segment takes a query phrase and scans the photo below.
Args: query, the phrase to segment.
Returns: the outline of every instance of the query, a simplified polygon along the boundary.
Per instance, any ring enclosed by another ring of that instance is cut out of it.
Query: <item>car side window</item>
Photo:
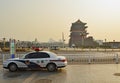
[[[25,59],[27,59],[37,58],[37,53],[31,53],[27,55],[26,54]]]
[[[50,58],[49,54],[40,52],[38,54],[38,58]]]

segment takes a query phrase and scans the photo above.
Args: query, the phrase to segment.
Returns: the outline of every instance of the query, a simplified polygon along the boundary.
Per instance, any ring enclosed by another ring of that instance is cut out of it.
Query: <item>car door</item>
[[[37,59],[39,63],[40,66],[42,67],[46,67],[46,66],[49,61],[50,55],[44,52],[38,52],[38,59]]]
[[[32,52],[34,53],[31,53],[27,55],[26,56],[24,60],[25,60],[25,64],[30,68],[32,69],[36,68],[40,68],[40,66],[38,62],[38,53],[36,52]]]

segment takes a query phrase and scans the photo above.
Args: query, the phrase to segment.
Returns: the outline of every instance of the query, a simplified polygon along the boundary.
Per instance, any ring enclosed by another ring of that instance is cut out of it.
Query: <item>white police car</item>
[[[47,68],[47,70],[52,72],[53,71],[58,70],[56,69],[61,68],[67,66],[67,61],[65,57],[63,56],[57,56],[55,53],[47,51],[40,51],[36,52],[32,52],[25,55],[21,58],[19,58],[7,59],[7,60],[3,62],[3,68],[9,69],[9,71],[13,72],[18,70],[19,69],[34,69],[43,68]]]

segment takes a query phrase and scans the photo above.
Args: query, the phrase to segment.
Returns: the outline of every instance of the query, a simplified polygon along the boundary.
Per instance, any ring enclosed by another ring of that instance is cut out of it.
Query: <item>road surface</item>
[[[7,70],[2,68],[2,65],[0,65],[0,83],[120,83],[120,64],[82,64],[84,65],[80,64],[82,65],[69,65],[65,68],[61,69],[56,72],[49,72],[45,70],[27,70],[14,72],[10,72]]]

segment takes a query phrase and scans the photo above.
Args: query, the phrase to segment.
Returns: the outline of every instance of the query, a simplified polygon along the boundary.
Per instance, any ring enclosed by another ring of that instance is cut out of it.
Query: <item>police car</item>
[[[55,53],[47,51],[38,51],[36,52],[32,52],[25,55],[21,58],[19,58],[7,59],[7,60],[3,62],[3,68],[8,69],[9,69],[9,71],[13,72],[18,70],[19,69],[36,69],[43,68],[47,68],[47,70],[51,72],[54,71],[55,71],[59,68],[61,68],[67,66],[67,61],[65,57],[63,56],[57,56]]]

